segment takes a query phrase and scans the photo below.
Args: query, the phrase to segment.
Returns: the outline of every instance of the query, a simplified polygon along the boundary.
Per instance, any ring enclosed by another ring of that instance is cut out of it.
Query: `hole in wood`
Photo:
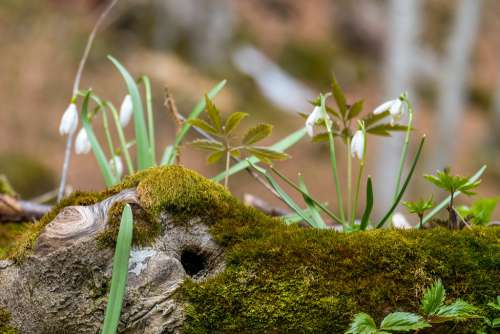
[[[206,269],[207,262],[205,257],[200,250],[188,248],[183,250],[181,254],[181,263],[186,273],[190,276],[196,276]]]

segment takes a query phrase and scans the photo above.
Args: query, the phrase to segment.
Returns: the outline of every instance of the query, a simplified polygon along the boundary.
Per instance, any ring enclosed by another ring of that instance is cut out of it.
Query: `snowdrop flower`
[[[390,100],[382,104],[376,108],[374,109],[373,113],[376,114],[380,114],[388,110],[391,116],[391,120],[390,122],[392,127],[394,125],[395,121],[400,119],[404,112],[403,104],[402,99],[398,98],[396,99]]]
[[[132,100],[130,95],[126,95],[121,105],[119,119],[120,117],[120,123],[122,127],[126,127],[130,121],[132,117],[133,111],[133,107]]]
[[[109,161],[109,163],[112,169],[113,173],[117,173],[115,175],[119,178],[122,176],[124,168],[122,160],[120,156],[116,155]]]
[[[401,229],[411,229],[412,227],[405,217],[402,213],[397,212],[393,214],[392,221],[392,225],[394,228]]]
[[[91,145],[89,141],[87,133],[85,129],[86,128],[81,128],[76,138],[75,145],[75,153],[78,154],[87,154],[91,149]]]
[[[359,130],[357,130],[352,139],[351,146],[351,153],[352,157],[356,157],[360,160],[364,159],[363,158],[365,142],[365,137],[363,131]]]
[[[72,102],[67,108],[64,113],[61,119],[59,130],[60,135],[67,135],[74,132],[76,130],[78,123],[78,113],[76,105]]]
[[[315,106],[313,110],[309,116],[308,117],[305,124],[306,129],[309,136],[312,137],[314,136],[314,127],[317,122],[322,119],[324,119],[324,116],[322,110],[320,106]],[[327,115],[328,120],[329,120],[329,116]]]

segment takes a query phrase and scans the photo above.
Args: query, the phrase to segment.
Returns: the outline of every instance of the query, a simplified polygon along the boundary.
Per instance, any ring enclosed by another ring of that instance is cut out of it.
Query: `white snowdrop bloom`
[[[352,157],[356,157],[360,160],[364,159],[363,158],[365,142],[365,136],[362,130],[357,130],[352,139],[351,146],[351,153]]]
[[[87,154],[91,149],[91,145],[89,141],[87,133],[85,129],[86,128],[81,128],[76,138],[75,145],[75,153],[78,154]]]
[[[122,176],[124,168],[122,160],[120,156],[116,155],[109,161],[109,163],[114,174],[115,173],[117,174],[115,175],[119,178]]]
[[[133,107],[132,100],[130,95],[126,95],[123,100],[121,105],[119,117],[120,119],[120,123],[122,127],[126,127],[129,123],[132,117],[133,113]]]
[[[412,227],[405,217],[402,213],[396,212],[392,217],[392,225],[394,228],[401,229],[411,229]]]
[[[315,106],[313,110],[306,120],[305,126],[308,134],[311,137],[315,136],[314,135],[314,127],[317,122],[322,119],[324,119],[324,116],[322,110],[320,106]],[[329,121],[329,117],[327,114],[327,118]]]
[[[393,126],[395,122],[395,121],[400,119],[404,112],[403,103],[398,97],[397,99],[390,100],[382,104],[376,108],[374,109],[373,113],[376,114],[380,114],[388,110],[391,116],[391,126]]]
[[[74,132],[76,130],[78,123],[78,111],[76,105],[72,102],[67,108],[64,113],[61,119],[59,130],[60,135],[67,135]]]

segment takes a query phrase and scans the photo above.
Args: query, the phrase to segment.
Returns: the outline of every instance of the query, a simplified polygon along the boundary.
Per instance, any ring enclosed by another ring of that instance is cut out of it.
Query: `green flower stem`
[[[351,139],[349,136],[347,139],[347,150],[346,148],[347,156],[347,209],[348,221],[350,221],[354,220],[354,216],[352,211],[353,207],[352,198],[352,166],[351,145]]]
[[[156,164],[156,158],[155,139],[154,120],[152,104],[152,95],[150,79],[146,76],[142,76],[140,79],[144,85],[146,96],[147,121],[148,125],[149,142],[150,146],[151,154],[153,158],[154,163]]]
[[[409,116],[408,120],[406,133],[402,153],[400,159],[398,174],[396,181],[395,192],[394,190],[393,200],[395,200],[398,195],[400,188],[402,175],[405,163],[408,153],[408,148],[410,139],[411,131],[413,116],[413,107],[411,103],[408,98],[407,93],[404,93],[402,96],[403,102],[407,104],[408,108]]]
[[[321,109],[323,113],[328,134],[329,141],[330,155],[331,164],[333,177],[334,177],[336,191],[337,197],[338,207],[341,219],[343,224],[345,223],[345,217],[344,213],[343,204],[342,194],[340,186],[340,182],[337,170],[337,166],[335,149],[334,140],[332,132],[331,125],[326,109],[325,105],[326,99],[331,94],[329,93],[325,95],[321,95]]]
[[[120,122],[118,113],[116,109],[112,103],[107,103],[108,108],[112,111],[111,112],[115,125],[119,140],[121,149],[126,162],[129,173],[130,174],[134,174],[135,172],[130,154],[127,145],[126,139],[122,128]]]
[[[116,154],[115,153],[114,145],[110,132],[109,128],[109,124],[106,109],[102,108],[103,127],[104,129],[106,139],[110,153],[111,159],[113,159]],[[109,164],[112,169],[118,180],[120,178],[119,177],[115,164]]]
[[[366,130],[363,122],[360,122],[361,129],[363,132],[364,140],[363,155],[359,165],[359,169],[355,187],[355,194],[353,200],[353,204],[351,210],[350,220],[350,224],[354,223],[356,211],[357,211],[359,195],[361,183],[362,176],[363,174],[366,161],[366,153],[367,141]]]
[[[227,149],[226,156],[226,163],[225,170],[224,185],[227,190],[228,188],[228,184],[229,174],[228,172],[230,167],[231,153],[230,149]]]

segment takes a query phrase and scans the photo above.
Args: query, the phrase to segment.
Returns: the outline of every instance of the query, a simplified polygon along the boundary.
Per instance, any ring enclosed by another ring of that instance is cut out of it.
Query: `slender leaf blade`
[[[304,202],[306,203],[312,219],[315,223],[314,227],[322,229],[326,228],[326,225],[319,212],[313,201],[310,198],[310,196],[303,195]],[[304,193],[309,194],[309,192],[305,183],[303,176],[299,174],[299,186],[302,190]]]
[[[366,205],[365,210],[362,217],[360,225],[360,230],[366,230],[373,207],[373,189],[372,184],[371,177],[368,177],[367,181],[366,196]]]

